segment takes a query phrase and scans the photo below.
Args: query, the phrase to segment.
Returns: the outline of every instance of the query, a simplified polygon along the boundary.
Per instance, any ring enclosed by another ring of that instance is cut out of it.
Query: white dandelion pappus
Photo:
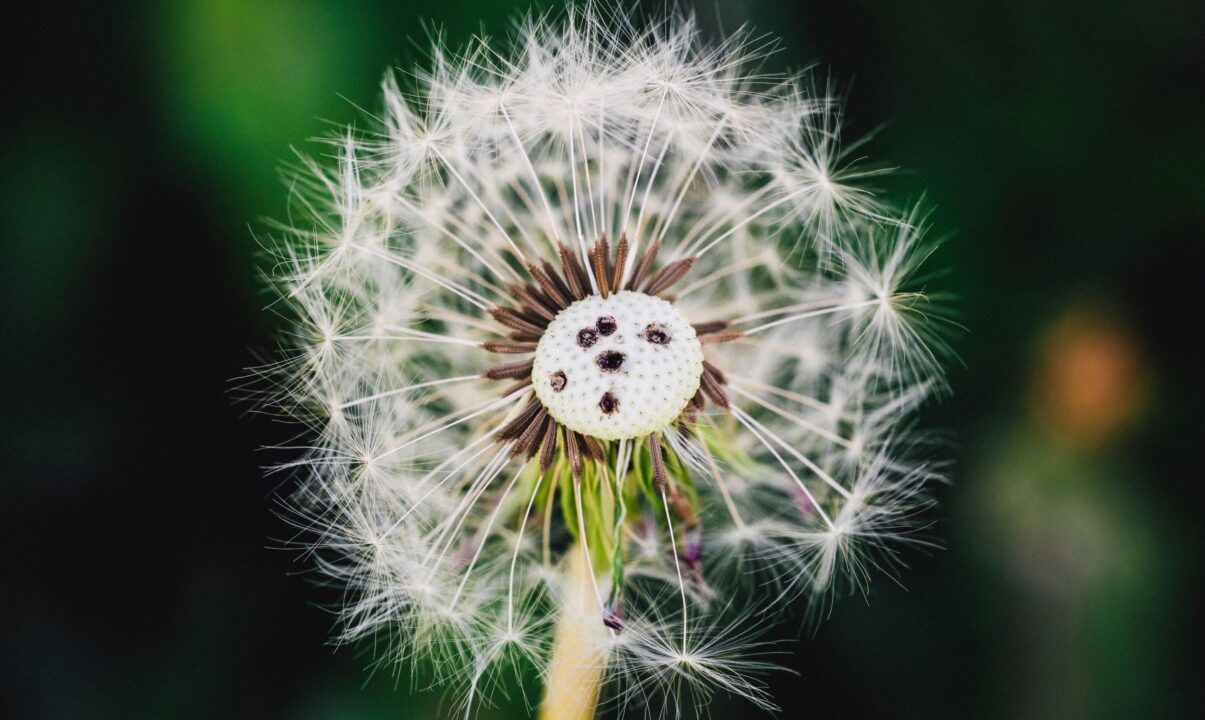
[[[321,570],[345,587],[341,639],[389,639],[385,660],[427,657],[442,681],[460,687],[465,714],[525,676],[548,677],[549,697],[575,693],[588,711],[600,697],[620,710],[679,716],[688,700],[721,690],[773,707],[756,674],[775,666],[746,628],[749,617],[801,595],[818,600],[842,583],[863,588],[875,566],[892,571],[935,474],[907,417],[942,384],[937,309],[916,275],[929,250],[917,212],[896,208],[858,184],[878,171],[853,165],[841,145],[838,101],[802,77],[757,73],[766,51],[746,33],[708,46],[688,18],[642,26],[590,4],[556,18],[528,19],[505,47],[480,39],[455,56],[437,45],[429,67],[405,84],[392,74],[383,82],[384,112],[370,132],[338,138],[336,168],[305,161],[293,182],[298,220],[289,226],[272,275],[297,323],[288,356],[264,371],[276,382],[272,405],[310,426],[314,439],[292,467],[304,476],[289,506]]]

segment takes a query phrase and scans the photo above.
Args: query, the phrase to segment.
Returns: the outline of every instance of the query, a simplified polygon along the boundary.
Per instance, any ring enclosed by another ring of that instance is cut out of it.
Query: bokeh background
[[[846,87],[851,135],[878,131],[868,153],[907,169],[889,182],[897,198],[929,193],[935,226],[951,235],[935,261],[968,329],[954,339],[962,362],[951,369],[954,397],[928,411],[928,423],[951,429],[957,460],[934,527],[948,549],[911,556],[903,587],[880,581],[869,595],[840,601],[817,631],[786,642],[795,672],[770,678],[787,718],[1149,718],[1189,716],[1205,702],[1195,660],[1204,639],[1195,584],[1202,537],[1202,310],[1205,306],[1205,4],[1190,2],[987,0],[982,2],[719,0],[697,8],[711,33],[746,22],[784,37],[778,68],[816,63]],[[437,694],[410,692],[410,673],[369,675],[364,651],[326,646],[331,617],[293,552],[273,549],[288,530],[271,512],[280,477],[264,479],[260,467],[278,458],[257,449],[290,433],[235,404],[230,381],[273,344],[274,323],[255,270],[256,233],[286,209],[276,169],[297,147],[376,106],[376,83],[387,66],[415,62],[435,28],[456,44],[482,28],[501,35],[519,11],[511,3],[464,0],[177,0],[129,3],[8,5],[0,22],[5,110],[0,115],[0,284],[4,399],[0,515],[0,715],[12,718],[441,718]],[[717,700],[714,718],[756,718],[749,708]],[[525,718],[521,703],[505,703],[482,718]]]

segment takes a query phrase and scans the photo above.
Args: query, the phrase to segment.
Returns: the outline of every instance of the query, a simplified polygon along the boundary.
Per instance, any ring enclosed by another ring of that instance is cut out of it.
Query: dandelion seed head
[[[626,290],[605,298],[591,295],[564,308],[546,328],[535,351],[532,375],[535,393],[553,418],[575,432],[606,440],[641,438],[671,425],[698,390],[703,369],[703,350],[691,325],[673,305],[659,298]]]
[[[285,469],[300,478],[288,518],[320,571],[345,589],[338,638],[381,640],[383,662],[427,657],[469,712],[516,674],[548,674],[559,622],[588,628],[586,649],[609,699],[622,709],[658,707],[656,696],[684,703],[722,690],[771,707],[758,675],[774,666],[746,625],[800,596],[814,603],[842,587],[863,588],[878,571],[896,572],[940,467],[910,417],[943,387],[943,307],[922,269],[932,250],[923,209],[896,204],[866,187],[884,168],[860,162],[861,142],[843,139],[838,93],[806,74],[778,76],[759,69],[771,45],[747,32],[707,44],[689,17],[638,22],[606,4],[585,3],[557,16],[529,16],[506,41],[478,39],[457,51],[437,44],[425,69],[383,80],[381,109],[362,131],[337,133],[317,161],[301,158],[291,179],[293,207],[270,272],[288,328],[284,358],[255,373],[273,382],[264,408],[305,425],[308,438]]]

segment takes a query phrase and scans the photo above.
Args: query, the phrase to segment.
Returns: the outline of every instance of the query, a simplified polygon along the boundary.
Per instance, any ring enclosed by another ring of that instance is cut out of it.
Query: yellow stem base
[[[546,695],[539,714],[540,720],[592,720],[597,704],[606,660],[603,651],[607,638],[607,630],[602,622],[590,571],[580,545],[575,545],[566,556],[568,579],[564,604],[555,636],[553,654],[549,669]]]

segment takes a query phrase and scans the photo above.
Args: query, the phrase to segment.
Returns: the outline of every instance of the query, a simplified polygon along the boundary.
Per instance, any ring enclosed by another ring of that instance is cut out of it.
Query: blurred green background
[[[724,0],[697,9],[711,34],[745,23],[785,38],[774,64],[785,69],[817,61],[847,88],[851,136],[881,128],[868,153],[907,169],[888,183],[897,198],[929,193],[936,226],[953,234],[937,258],[968,331],[954,341],[963,363],[952,369],[953,398],[927,412],[927,423],[951,429],[956,465],[933,520],[947,550],[909,556],[904,588],[880,581],[868,597],[840,601],[816,633],[787,642],[795,672],[770,678],[786,718],[905,717],[1078,718],[1190,716],[1205,700],[1193,661],[1204,639],[1194,584],[1201,541],[1202,362],[1200,312],[1205,303],[1205,13],[1200,2],[803,2]],[[292,552],[271,549],[288,530],[271,512],[279,478],[264,479],[259,467],[277,459],[256,449],[290,433],[232,403],[229,381],[272,345],[273,326],[253,264],[262,217],[283,217],[286,198],[275,171],[295,147],[376,106],[376,84],[386,66],[413,64],[437,27],[455,44],[482,28],[501,35],[518,12],[512,3],[457,0],[384,2],[181,0],[97,5],[48,3],[2,11],[5,105],[0,153],[0,294],[3,298],[4,378],[0,715],[16,718],[439,718],[438,695],[412,693],[409,672],[368,674],[365,651],[327,646],[333,592],[314,587]],[[715,718],[755,718],[749,708],[719,700],[710,707]],[[482,717],[525,718],[521,703],[506,703]]]

